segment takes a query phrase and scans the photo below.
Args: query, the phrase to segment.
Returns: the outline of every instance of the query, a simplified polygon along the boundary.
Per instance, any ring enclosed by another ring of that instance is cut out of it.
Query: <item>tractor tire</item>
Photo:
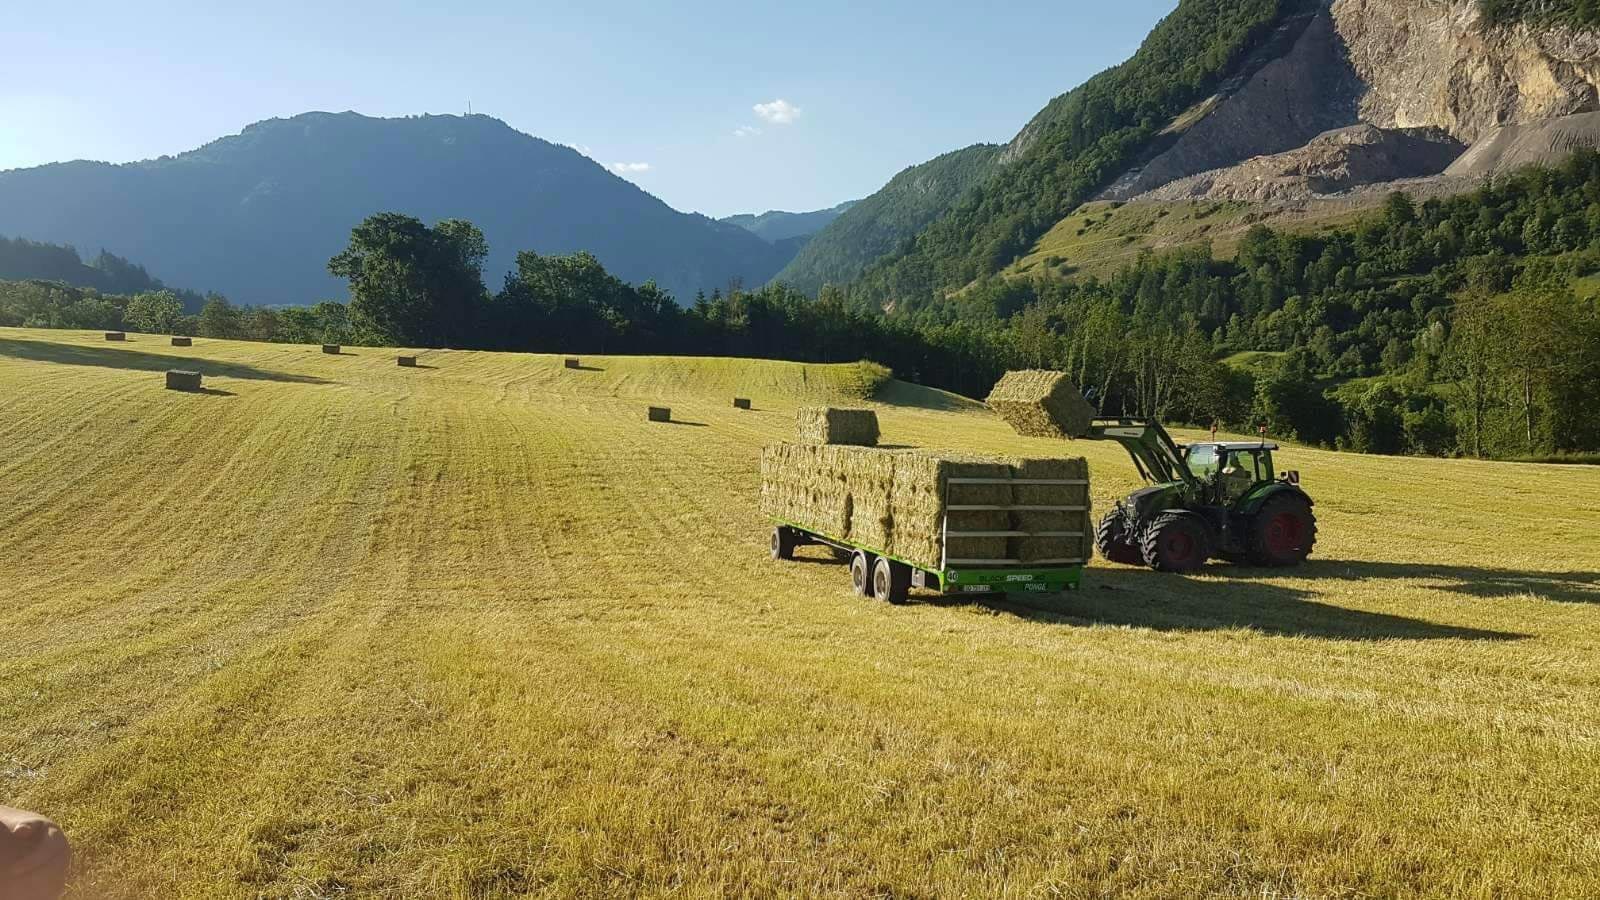
[[[792,529],[786,526],[776,526],[772,533],[770,545],[771,558],[776,561],[788,561],[794,559],[794,552],[798,542]]]
[[[1096,546],[1102,558],[1113,563],[1132,566],[1144,566],[1145,562],[1138,547],[1134,544],[1128,531],[1124,515],[1118,510],[1113,510],[1103,517],[1096,531]]]
[[[909,566],[880,556],[876,561],[873,571],[873,593],[876,598],[894,605],[906,605],[909,601],[909,592],[911,584],[911,570]]]
[[[1318,532],[1316,519],[1309,502],[1299,496],[1286,493],[1268,499],[1249,525],[1249,561],[1256,566],[1283,568],[1302,565],[1311,554],[1315,546]]]
[[[873,561],[864,551],[856,551],[851,558],[850,571],[853,588],[858,596],[865,598],[873,598]]]
[[[1145,531],[1140,545],[1144,563],[1159,572],[1184,573],[1199,570],[1209,559],[1213,549],[1209,531],[1203,522],[1193,515],[1182,513],[1165,513],[1156,517]]]

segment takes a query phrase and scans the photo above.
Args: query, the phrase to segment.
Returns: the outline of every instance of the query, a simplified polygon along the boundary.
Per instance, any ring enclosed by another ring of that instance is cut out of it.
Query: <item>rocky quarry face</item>
[[[1177,119],[1136,166],[1103,193],[1101,199],[1302,200],[1400,180],[1439,176],[1456,164],[1435,189],[1469,189],[1485,178],[1529,163],[1555,164],[1578,148],[1600,148],[1600,105],[1600,33],[1528,26],[1492,27],[1483,21],[1477,0],[1325,0],[1303,15],[1291,18],[1219,93]]]

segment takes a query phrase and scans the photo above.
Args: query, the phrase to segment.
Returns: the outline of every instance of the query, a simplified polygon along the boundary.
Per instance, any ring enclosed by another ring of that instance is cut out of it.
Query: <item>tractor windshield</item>
[[[1206,445],[1190,446],[1186,457],[1191,472],[1202,481],[1210,479],[1220,468],[1218,449],[1214,446]]]

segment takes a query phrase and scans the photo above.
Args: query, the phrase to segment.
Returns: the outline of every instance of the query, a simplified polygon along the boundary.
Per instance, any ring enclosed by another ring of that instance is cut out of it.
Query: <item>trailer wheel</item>
[[[879,558],[873,569],[873,590],[876,597],[894,605],[903,605],[907,603],[911,579],[911,570],[909,566],[886,558]]]
[[[851,558],[850,569],[852,584],[857,595],[864,598],[873,598],[872,559],[863,551],[856,551]]]
[[[795,533],[788,526],[778,526],[773,529],[771,540],[771,558],[776,561],[785,561],[792,560],[797,543]]]

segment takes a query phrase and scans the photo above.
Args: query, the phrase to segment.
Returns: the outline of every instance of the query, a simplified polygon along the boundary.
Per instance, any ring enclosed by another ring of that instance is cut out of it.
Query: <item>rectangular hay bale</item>
[[[178,347],[192,347],[192,339],[188,337],[171,337],[171,346]]]
[[[752,401],[746,398],[734,398],[733,403],[734,408],[742,410],[751,410],[753,406]]]
[[[126,332],[104,332],[104,339],[107,341],[120,342],[126,340]]]
[[[669,408],[652,406],[648,408],[647,413],[648,421],[655,422],[671,422],[671,412]]]
[[[170,390],[189,391],[198,391],[202,389],[202,376],[198,371],[184,370],[168,370],[166,374],[166,388]]]
[[[797,416],[798,441],[805,444],[873,447],[877,445],[880,435],[878,420],[875,411],[862,409],[844,409],[828,407],[808,407],[800,410]]]
[[[397,357],[397,363],[399,367],[408,367],[413,368],[417,367],[417,356],[410,356],[402,355]]]
[[[571,369],[575,370],[581,368],[581,361],[577,358],[568,358],[564,360],[564,367],[567,369]]]
[[[1097,412],[1065,373],[1031,370],[1008,372],[996,386],[985,403],[1022,436],[1074,439],[1086,435]]]
[[[342,351],[341,345],[333,344],[323,344],[321,348],[322,353],[330,355],[340,355]]]

